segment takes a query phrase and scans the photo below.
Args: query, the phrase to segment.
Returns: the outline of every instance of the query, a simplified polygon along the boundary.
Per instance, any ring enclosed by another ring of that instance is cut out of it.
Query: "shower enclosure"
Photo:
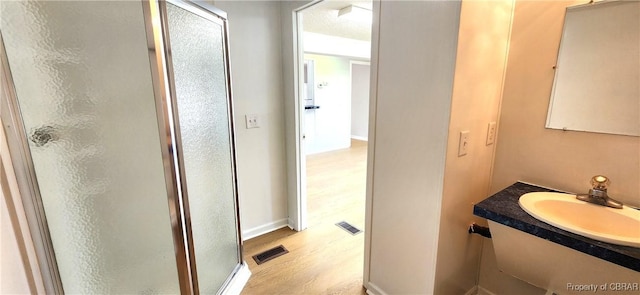
[[[226,14],[206,4],[180,1],[0,1],[0,55],[2,70],[2,119],[37,255],[47,293],[98,294],[205,294],[224,293],[247,280],[249,272],[243,261],[238,212]]]

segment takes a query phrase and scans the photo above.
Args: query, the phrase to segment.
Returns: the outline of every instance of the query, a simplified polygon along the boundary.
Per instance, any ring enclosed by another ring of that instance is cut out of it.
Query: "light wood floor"
[[[350,149],[336,151],[307,156],[308,229],[301,232],[296,232],[286,228],[249,240],[244,243],[244,258],[253,274],[241,294],[366,294],[362,284],[364,241],[363,233],[354,236],[335,225],[341,221],[346,221],[364,231],[366,171],[366,159],[367,149],[366,142],[354,140]],[[281,244],[290,252],[286,254],[260,265],[256,264],[252,256]]]

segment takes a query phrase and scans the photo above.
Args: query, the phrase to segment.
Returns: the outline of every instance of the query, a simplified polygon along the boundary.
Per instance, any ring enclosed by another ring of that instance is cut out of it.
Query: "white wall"
[[[488,196],[495,145],[486,145],[487,127],[489,122],[497,122],[505,72],[513,4],[513,0],[499,1],[463,1],[462,5],[455,74],[444,183],[438,251],[435,294],[463,294],[475,287],[477,281],[483,238],[477,235],[469,235],[466,230],[471,222],[485,223],[484,219],[473,217],[473,204],[479,202]],[[459,132],[464,130],[471,131],[467,155],[458,157]]]
[[[376,127],[369,133],[370,161],[368,167],[367,198],[367,216],[364,284],[375,294],[433,294],[440,215],[453,83],[460,9],[460,1],[383,1],[374,3],[374,33],[372,59],[372,95],[371,118]]]
[[[362,140],[367,140],[368,136],[369,112],[369,99],[370,77],[370,64],[352,63],[351,68],[351,138]]]
[[[229,21],[231,68],[235,112],[234,119],[236,124],[238,187],[242,231],[244,239],[287,225],[287,200],[284,131],[282,57],[280,21],[280,3],[275,1],[215,1],[215,6],[227,12]],[[258,114],[260,128],[246,129],[245,114]]]
[[[552,67],[556,61],[566,6],[588,2],[583,1],[516,1],[510,48],[503,97],[491,192],[496,192],[519,180],[571,192],[588,192],[590,178],[597,174],[604,174],[613,180],[608,192],[613,198],[636,206],[640,205],[640,137],[614,135],[546,129],[545,124],[554,75]],[[492,256],[485,253],[482,258],[482,271],[479,285],[498,294],[543,294],[545,293],[498,271]]]
[[[366,41],[351,39],[309,32],[303,32],[304,44],[304,48],[305,52],[310,53],[333,55],[351,57],[362,59],[370,59],[370,42]]]
[[[314,84],[315,98],[315,105],[320,106],[320,109],[304,110],[305,123],[304,127],[306,151],[306,155],[347,148],[350,146],[351,128],[351,93],[350,60],[344,57],[331,56],[314,54],[305,54],[305,60],[313,60],[315,68]],[[318,87],[321,83],[327,86]]]
[[[303,32],[303,42],[305,59],[315,60],[315,104],[322,107],[317,110],[305,110],[304,115],[304,126],[306,155],[346,148],[350,147],[350,140],[354,125],[360,139],[367,139],[368,111],[368,84],[369,76],[360,75],[357,80],[359,88],[355,88],[356,101],[353,101],[354,89],[352,85],[350,61],[370,61],[371,42],[332,36],[309,32]],[[329,82],[328,87],[316,87],[323,82]],[[353,110],[354,102],[357,109]]]

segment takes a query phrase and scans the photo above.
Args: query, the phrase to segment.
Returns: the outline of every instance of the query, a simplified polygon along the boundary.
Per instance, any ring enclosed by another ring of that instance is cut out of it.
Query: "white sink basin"
[[[525,211],[537,219],[549,224],[573,233],[601,241],[625,246],[640,247],[640,211],[624,206],[621,210],[584,202],[576,199],[575,195],[561,193],[541,192],[523,194],[519,200],[520,207]]]

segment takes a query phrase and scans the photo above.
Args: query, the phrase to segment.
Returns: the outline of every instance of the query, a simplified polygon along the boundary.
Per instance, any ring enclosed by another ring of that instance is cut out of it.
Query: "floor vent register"
[[[283,255],[289,252],[282,244],[278,246],[253,256],[252,257],[256,262],[259,265],[273,259]]]
[[[362,232],[361,230],[344,221],[341,222],[335,224],[337,225],[337,226],[345,230],[353,235],[355,235]]]

